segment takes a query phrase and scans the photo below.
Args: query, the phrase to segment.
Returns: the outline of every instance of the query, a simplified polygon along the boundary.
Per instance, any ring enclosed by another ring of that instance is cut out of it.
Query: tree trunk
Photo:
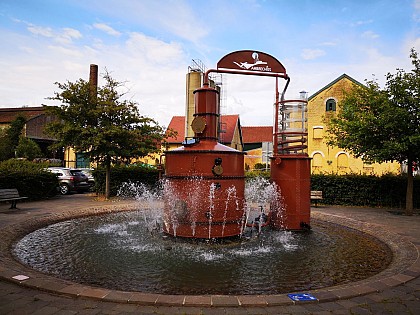
[[[106,159],[105,165],[106,163],[106,176],[105,181],[106,179],[105,186],[105,198],[107,201],[110,197],[110,182],[111,164],[111,160],[108,156]]]
[[[410,216],[413,215],[413,164],[413,158],[412,160],[411,154],[408,155],[407,166],[407,184],[406,197],[406,201],[405,214]]]

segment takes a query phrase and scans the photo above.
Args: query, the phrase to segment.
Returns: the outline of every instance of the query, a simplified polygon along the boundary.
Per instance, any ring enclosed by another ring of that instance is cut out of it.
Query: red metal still
[[[271,207],[270,220],[272,228],[291,230],[305,230],[310,228],[310,159],[306,153],[307,145],[307,124],[306,109],[307,101],[303,99],[300,100],[285,100],[277,101],[275,105],[274,147],[273,156],[271,159],[271,181],[277,185],[282,198],[281,202],[283,206],[274,205]]]
[[[273,228],[289,230],[304,230],[310,228],[310,158],[306,155],[277,155],[271,159],[271,181],[276,183],[280,191],[282,198],[282,208],[272,208],[270,215],[271,225]]]
[[[164,231],[170,235],[188,238],[222,238],[240,235],[243,229],[244,195],[245,182],[244,173],[244,153],[221,144],[217,142],[219,114],[219,92],[205,84],[203,87],[194,91],[195,105],[195,117],[192,123],[192,127],[195,133],[195,137],[192,141],[177,149],[165,152],[165,170],[166,186],[164,212]]]

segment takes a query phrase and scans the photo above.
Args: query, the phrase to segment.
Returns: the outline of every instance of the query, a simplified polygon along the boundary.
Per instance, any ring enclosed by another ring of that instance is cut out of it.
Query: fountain
[[[264,227],[260,215],[262,205],[265,212],[270,206],[271,200],[276,198],[278,187],[261,177],[246,183],[245,188],[247,225],[240,239],[224,238],[216,240],[200,240],[189,237],[174,237],[163,231],[164,192],[167,188],[153,192],[142,185],[128,183],[120,190],[120,197],[136,198],[135,210],[105,213],[69,219],[46,226],[26,235],[13,246],[13,254],[22,263],[36,270],[63,280],[114,290],[177,295],[221,295],[278,294],[317,289],[364,279],[378,273],[388,266],[392,256],[384,243],[363,233],[322,221],[313,222],[311,231],[307,233],[298,233]]]
[[[128,183],[121,189],[120,196],[129,195],[139,201],[135,211],[119,211],[101,215],[80,217],[52,224],[28,234],[13,246],[13,254],[22,263],[42,272],[67,280],[116,290],[168,294],[275,294],[320,288],[364,279],[376,274],[387,267],[391,259],[389,248],[383,243],[358,231],[321,221],[312,222],[310,231],[309,194],[309,158],[305,152],[306,124],[305,110],[306,100],[285,101],[284,96],[289,80],[283,66],[272,56],[254,51],[242,51],[229,54],[220,60],[217,69],[207,71],[203,86],[195,91],[195,117],[192,123],[195,138],[185,139],[184,146],[176,150],[166,152],[165,174],[161,191],[154,192],[141,185]],[[208,76],[209,72],[216,72],[274,76],[277,90],[278,77],[288,80],[280,99],[277,93],[274,135],[275,147],[271,165],[271,182],[260,178],[245,183],[244,173],[244,153],[218,143],[218,124],[219,114],[218,91],[209,85]],[[308,233],[294,233],[287,230],[304,230]]]

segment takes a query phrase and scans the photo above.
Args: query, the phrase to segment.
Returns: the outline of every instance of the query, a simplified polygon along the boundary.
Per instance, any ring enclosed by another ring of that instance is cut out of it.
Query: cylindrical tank
[[[271,225],[275,228],[290,230],[304,230],[310,227],[310,159],[307,153],[307,100],[286,100],[280,102],[276,112],[278,124],[275,129],[274,137],[278,146],[274,151],[274,155],[271,159],[271,181],[277,184],[282,200],[281,199],[282,206],[277,205],[273,205],[271,211]]]
[[[192,127],[195,133],[195,138],[191,141],[185,141],[184,146],[174,150],[165,152],[165,179],[164,231],[170,235],[191,238],[221,238],[241,235],[243,226],[244,202],[244,153],[221,144],[217,142],[219,112],[218,91],[206,85],[195,91],[195,111]]]
[[[271,158],[271,181],[276,183],[280,191],[282,207],[278,208],[272,209],[271,214],[271,221],[272,227],[279,229],[294,230],[304,230],[310,228],[310,157],[303,155],[283,155]]]

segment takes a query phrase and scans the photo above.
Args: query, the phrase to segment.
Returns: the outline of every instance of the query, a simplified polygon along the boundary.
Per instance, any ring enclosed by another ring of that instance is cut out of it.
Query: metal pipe
[[[263,76],[276,77],[280,77],[286,79],[290,81],[290,79],[287,74],[268,72],[248,71],[244,70],[224,69],[210,69],[205,72],[204,78],[204,82],[203,84],[209,83],[209,74],[214,72],[215,73],[227,73],[232,74],[251,75]]]

